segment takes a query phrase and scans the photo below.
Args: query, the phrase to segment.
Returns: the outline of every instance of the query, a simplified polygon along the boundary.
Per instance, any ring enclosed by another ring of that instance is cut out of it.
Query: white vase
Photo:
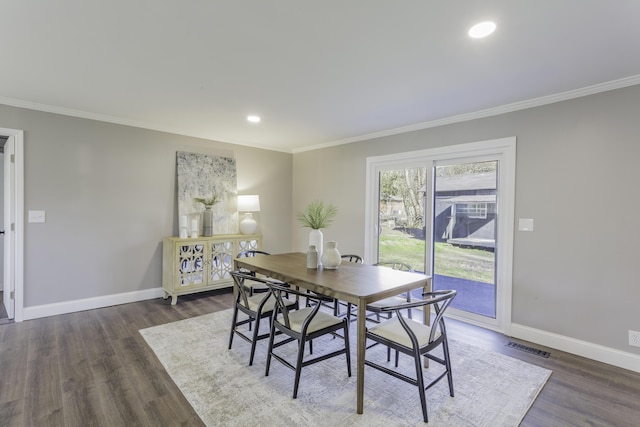
[[[334,241],[330,241],[326,243],[326,247],[322,255],[322,261],[323,269],[337,269],[341,262],[341,256],[337,248],[337,243]]]
[[[317,250],[314,245],[310,245],[308,250],[307,253],[307,268],[310,269],[317,269],[318,267],[318,254]]]
[[[309,234],[309,241],[308,245],[311,246],[311,245],[315,246],[318,253],[318,266],[322,265],[321,259],[323,251],[323,232],[319,229],[313,229]]]

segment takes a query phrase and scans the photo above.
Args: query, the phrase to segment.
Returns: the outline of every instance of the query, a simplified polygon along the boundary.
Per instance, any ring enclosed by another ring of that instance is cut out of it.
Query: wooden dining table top
[[[285,253],[272,255],[241,258],[236,259],[236,266],[260,273],[302,288],[307,289],[351,303],[369,303],[425,286],[430,277],[420,273],[400,271],[388,268],[358,263],[344,262],[336,269],[310,269],[306,267],[306,253]]]

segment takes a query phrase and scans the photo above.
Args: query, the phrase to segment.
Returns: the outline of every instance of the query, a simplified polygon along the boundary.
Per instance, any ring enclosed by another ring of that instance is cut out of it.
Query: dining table
[[[246,269],[287,283],[291,285],[331,297],[355,305],[357,309],[357,414],[363,414],[364,390],[364,374],[366,343],[366,308],[368,304],[420,288],[426,291],[431,291],[431,277],[421,273],[396,270],[388,267],[370,265],[361,263],[343,262],[335,269],[307,268],[306,254],[296,252],[254,257],[235,258],[234,263],[235,269]],[[423,321],[429,325],[429,310],[423,310]]]

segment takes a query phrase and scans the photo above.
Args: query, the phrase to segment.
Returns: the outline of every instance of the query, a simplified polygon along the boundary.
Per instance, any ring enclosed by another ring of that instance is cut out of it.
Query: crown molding
[[[181,129],[158,125],[158,124],[142,122],[109,115],[105,115],[79,110],[71,109],[10,98],[0,96],[0,104],[14,107],[21,108],[86,119],[156,131],[184,136],[237,145],[248,146],[254,148],[291,153],[290,149],[259,144],[249,143],[228,138],[218,137],[213,137],[200,135]]]
[[[640,84],[640,75],[634,75],[629,77],[556,94],[518,102],[465,114],[453,116],[401,127],[320,144],[294,149],[293,154],[298,153],[336,146],[410,132],[494,116],[540,106],[577,98]]]

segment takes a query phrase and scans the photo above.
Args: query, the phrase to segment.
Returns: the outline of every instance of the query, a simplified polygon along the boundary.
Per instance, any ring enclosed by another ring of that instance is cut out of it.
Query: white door
[[[24,197],[23,174],[23,152],[23,131],[19,130],[0,128],[0,135],[9,136],[4,145],[4,189],[3,193],[4,207],[4,222],[2,226],[4,233],[2,237],[4,250],[3,263],[3,301],[9,318],[18,321],[23,321],[23,231],[24,227],[23,220],[24,211],[23,204]]]
[[[13,271],[11,267],[14,259],[12,251],[14,234],[11,230],[12,217],[11,216],[11,190],[13,187],[11,182],[13,177],[11,159],[14,149],[13,137],[9,137],[4,146],[3,161],[3,203],[4,207],[3,212],[2,238],[3,244],[3,302],[9,319],[13,319],[15,310],[14,298],[15,294],[15,286],[13,278]]]

